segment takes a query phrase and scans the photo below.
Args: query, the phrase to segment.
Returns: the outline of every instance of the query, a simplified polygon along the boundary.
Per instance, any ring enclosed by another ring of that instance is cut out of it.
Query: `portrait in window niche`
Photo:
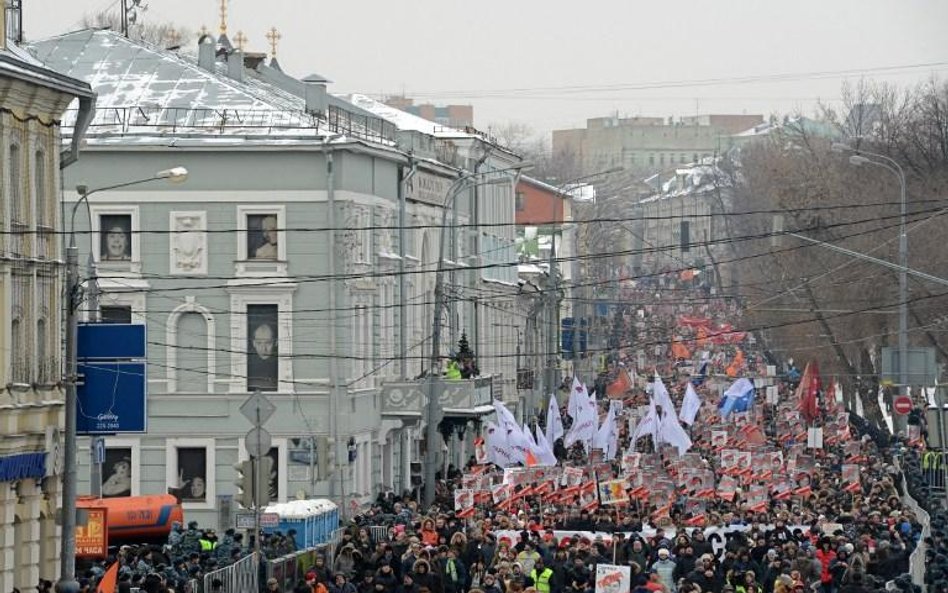
[[[271,501],[277,501],[279,496],[279,450],[277,447],[273,447],[268,451],[267,456],[271,458],[272,462],[268,481],[269,485],[269,494]]]
[[[103,497],[118,497],[131,496],[132,482],[131,448],[125,447],[106,449],[102,472],[103,479],[101,491]]]
[[[247,376],[248,390],[276,391],[278,383],[278,305],[247,305],[248,336],[247,359]]]
[[[247,249],[248,259],[276,260],[278,256],[278,232],[277,217],[274,213],[264,215],[247,215],[247,238],[248,242]]]
[[[100,252],[102,261],[130,261],[132,256],[131,247],[131,215],[101,215],[100,220]]]
[[[169,493],[174,495],[183,502],[207,502],[207,464],[206,449],[202,447],[183,447],[176,450],[177,458],[177,483],[169,487]]]

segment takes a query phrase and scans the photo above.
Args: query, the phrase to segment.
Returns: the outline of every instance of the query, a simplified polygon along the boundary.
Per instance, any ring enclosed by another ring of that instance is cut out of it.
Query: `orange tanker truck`
[[[138,542],[162,540],[166,539],[174,522],[184,524],[182,508],[176,497],[167,494],[108,498],[80,497],[77,501],[77,509],[107,508],[107,529],[109,542],[134,541]]]

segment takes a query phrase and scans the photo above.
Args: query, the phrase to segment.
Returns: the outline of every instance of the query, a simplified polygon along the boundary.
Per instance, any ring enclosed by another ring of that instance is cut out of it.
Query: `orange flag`
[[[532,467],[537,465],[537,460],[533,453],[530,450],[526,450],[525,465],[527,467]]]
[[[97,587],[97,593],[115,593],[117,589],[117,585],[119,562],[116,561],[107,569]]]

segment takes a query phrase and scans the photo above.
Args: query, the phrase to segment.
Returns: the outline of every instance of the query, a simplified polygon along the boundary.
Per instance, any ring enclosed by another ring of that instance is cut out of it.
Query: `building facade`
[[[0,262],[0,385],[5,386],[0,393],[0,590],[32,588],[40,578],[53,579],[58,574],[60,537],[55,518],[61,500],[62,434],[64,423],[62,294],[63,262],[60,239],[62,227],[58,196],[60,168],[75,159],[70,145],[61,156],[60,121],[69,103],[81,97],[83,109],[90,110],[94,96],[88,85],[46,69],[21,48],[6,40],[4,18],[7,12],[0,1],[0,180],[0,207],[3,241]]]
[[[574,163],[580,174],[589,175],[614,167],[621,166],[629,171],[646,174],[670,170],[687,163],[696,163],[705,158],[723,154],[731,145],[731,136],[755,126],[764,120],[761,115],[702,115],[682,118],[676,121],[650,117],[634,117],[630,118],[606,117],[588,119],[586,128],[553,131],[553,153]]]
[[[449,128],[462,129],[474,126],[473,111],[473,106],[453,104],[447,105],[436,105],[428,103],[416,104],[412,98],[404,96],[392,96],[385,99],[384,103],[389,106]]]
[[[383,387],[427,371],[434,287],[445,193],[469,163],[464,154],[469,139],[461,138],[453,150],[435,147],[425,159],[410,156],[398,125],[327,92],[325,78],[292,79],[272,63],[248,70],[240,53],[205,37],[194,60],[104,31],[82,31],[32,44],[34,51],[52,67],[92,82],[100,97],[82,163],[65,178],[67,202],[77,197],[70,189],[82,182],[93,188],[152,176],[156,171],[182,165],[190,171],[187,183],[173,186],[155,182],[90,197],[92,252],[98,280],[100,320],[148,324],[148,428],[145,434],[125,434],[106,438],[105,480],[117,463],[128,462],[132,475],[128,489],[115,495],[173,492],[181,497],[187,517],[220,529],[231,525],[237,463],[246,458],[244,436],[251,426],[238,409],[254,390],[262,391],[277,408],[265,428],[273,435],[271,498],[330,497],[351,513],[384,488],[400,492],[411,486],[411,463],[419,456],[420,412],[388,405],[380,397]],[[459,235],[445,253],[452,253],[452,291],[461,293],[475,237]],[[460,330],[479,327],[472,304],[455,297],[451,322]],[[458,198],[458,228],[465,228],[473,209],[473,189]],[[120,77],[102,76],[110,63],[132,64]],[[485,214],[492,211],[493,194],[478,194]],[[510,233],[513,225],[483,234]],[[480,327],[489,327],[492,317],[480,318]],[[71,57],[78,52],[87,58],[77,63]],[[513,219],[513,191],[507,199]],[[462,404],[461,415],[476,415]]]

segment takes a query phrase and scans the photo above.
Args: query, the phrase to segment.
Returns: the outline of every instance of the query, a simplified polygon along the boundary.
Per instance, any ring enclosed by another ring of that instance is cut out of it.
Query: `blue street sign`
[[[146,431],[146,366],[144,362],[82,362],[77,365],[81,381],[77,387],[77,434],[82,435],[123,433],[127,432],[141,433]]]
[[[78,328],[77,345],[77,360],[87,360],[145,359],[146,355],[146,324],[81,323]]]

